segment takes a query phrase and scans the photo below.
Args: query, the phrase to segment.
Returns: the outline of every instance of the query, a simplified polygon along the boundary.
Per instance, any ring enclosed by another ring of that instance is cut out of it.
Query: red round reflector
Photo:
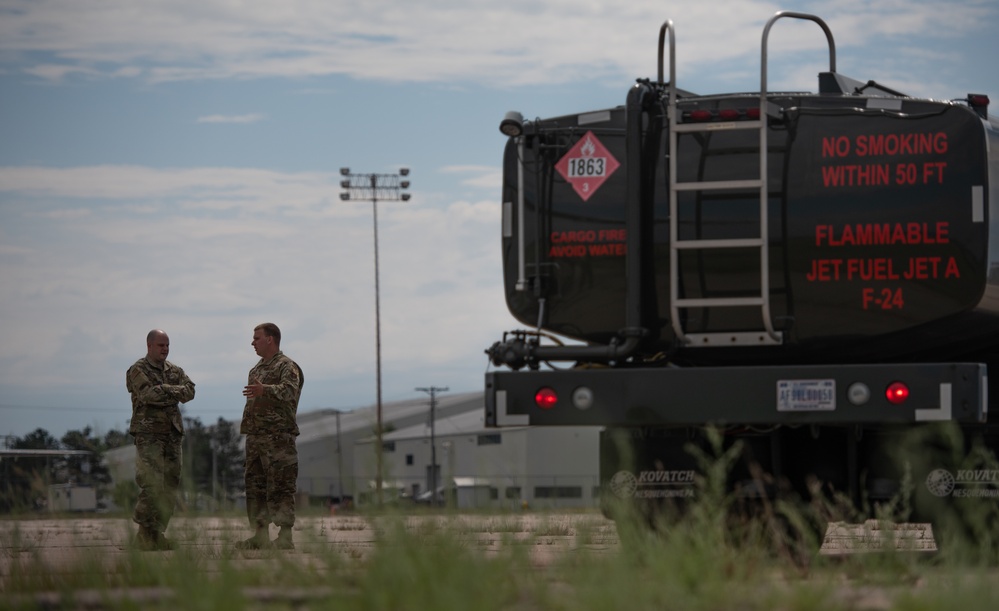
[[[535,398],[535,402],[539,408],[546,410],[554,407],[558,401],[558,397],[553,389],[546,387],[537,391]]]
[[[906,401],[909,396],[909,389],[903,382],[894,382],[887,387],[886,392],[886,399],[891,403],[897,405],[901,404]]]

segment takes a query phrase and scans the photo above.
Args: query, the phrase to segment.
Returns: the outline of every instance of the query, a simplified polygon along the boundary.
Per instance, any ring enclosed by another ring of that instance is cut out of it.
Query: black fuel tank
[[[872,104],[864,97],[799,94],[774,97],[771,101],[783,111],[768,122],[765,216],[758,188],[679,191],[671,220],[668,123],[647,120],[640,160],[626,158],[624,108],[537,121],[522,139],[510,139],[505,153],[503,257],[507,300],[511,313],[523,323],[591,343],[607,343],[625,324],[627,234],[625,211],[631,204],[625,179],[627,164],[640,163],[652,197],[653,220],[641,231],[650,259],[642,326],[651,331],[647,349],[680,351],[694,361],[725,358],[739,349],[693,346],[687,337],[757,332],[767,316],[781,340],[753,355],[802,360],[891,358],[906,351],[952,349],[999,337],[999,307],[991,300],[989,241],[999,227],[990,212],[990,163],[987,138],[996,138],[995,130],[968,108],[950,103],[906,98]],[[675,152],[677,181],[688,183],[747,180],[760,176],[759,130],[724,129],[679,133]],[[738,121],[755,96],[716,96],[686,100],[680,108],[688,118],[706,110],[709,117]],[[761,259],[759,246],[671,249],[671,230],[679,241],[710,243],[766,236],[766,257]],[[717,307],[718,302],[766,294],[767,311],[757,305]],[[671,293],[688,304],[672,313]]]

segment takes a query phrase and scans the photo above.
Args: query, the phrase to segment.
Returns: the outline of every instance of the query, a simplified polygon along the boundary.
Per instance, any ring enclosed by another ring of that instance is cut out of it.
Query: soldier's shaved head
[[[147,358],[153,362],[161,365],[165,362],[169,352],[169,338],[166,332],[160,329],[153,329],[147,335]]]
[[[160,329],[152,329],[147,335],[147,345],[153,342],[158,335],[167,336],[166,332]]]

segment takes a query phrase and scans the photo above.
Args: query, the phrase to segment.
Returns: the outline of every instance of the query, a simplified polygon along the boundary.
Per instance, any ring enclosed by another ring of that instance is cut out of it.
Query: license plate
[[[777,412],[826,411],[836,410],[836,389],[835,380],[828,379],[824,380],[777,380]]]

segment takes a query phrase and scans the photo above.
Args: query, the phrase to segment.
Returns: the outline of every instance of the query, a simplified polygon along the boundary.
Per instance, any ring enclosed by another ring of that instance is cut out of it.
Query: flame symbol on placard
[[[580,149],[580,154],[584,157],[590,157],[594,154],[596,150],[595,146],[589,137],[587,137],[586,141]]]

